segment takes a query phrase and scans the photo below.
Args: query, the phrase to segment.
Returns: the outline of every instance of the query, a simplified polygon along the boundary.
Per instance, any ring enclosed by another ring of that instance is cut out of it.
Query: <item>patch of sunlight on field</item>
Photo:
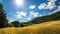
[[[6,28],[0,29],[0,34],[60,34],[60,20],[56,21],[53,21],[47,22],[40,24],[35,24],[30,26],[24,27],[20,28],[22,27],[14,28],[16,27]]]

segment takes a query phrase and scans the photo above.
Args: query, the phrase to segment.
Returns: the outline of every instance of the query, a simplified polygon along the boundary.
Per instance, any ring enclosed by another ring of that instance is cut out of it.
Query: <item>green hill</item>
[[[58,21],[51,21],[39,24],[35,24],[30,26],[24,27],[20,28],[22,27],[16,27],[18,28],[15,27],[11,27],[9,28],[10,27],[6,28],[1,29],[0,27],[0,34],[60,34],[60,20],[56,20]]]
[[[57,12],[51,15],[46,16],[38,17],[28,22],[35,24],[41,23],[49,21],[58,20],[60,20],[60,11]]]

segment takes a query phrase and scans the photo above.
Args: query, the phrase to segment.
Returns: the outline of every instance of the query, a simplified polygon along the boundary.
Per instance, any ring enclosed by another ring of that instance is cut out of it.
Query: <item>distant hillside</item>
[[[40,17],[38,17],[28,22],[35,24],[41,23],[54,20],[60,20],[60,11],[51,15]]]

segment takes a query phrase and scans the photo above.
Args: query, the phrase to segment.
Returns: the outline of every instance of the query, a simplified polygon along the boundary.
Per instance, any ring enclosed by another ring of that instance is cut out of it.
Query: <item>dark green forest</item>
[[[7,27],[5,26],[9,23],[8,22],[6,15],[5,10],[3,10],[3,6],[0,2],[0,28],[3,27]]]
[[[3,11],[3,6],[0,2],[0,28],[7,27],[21,27],[28,26],[33,24],[37,24],[49,21],[56,20],[60,20],[60,11],[57,12],[53,14],[46,16],[39,17],[35,18],[30,21],[26,22],[22,22],[22,23],[18,21],[14,21],[10,23],[8,23],[8,20],[6,14],[4,9]]]

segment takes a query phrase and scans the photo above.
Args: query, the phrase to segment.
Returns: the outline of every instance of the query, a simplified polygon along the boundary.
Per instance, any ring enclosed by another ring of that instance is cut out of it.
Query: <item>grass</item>
[[[12,27],[8,28],[10,27],[6,28],[2,28],[2,30],[0,27],[0,34],[60,34],[60,20],[56,21],[53,21],[47,22],[40,24],[35,24],[30,26],[24,27],[20,28],[22,27],[18,27],[16,28],[17,27]]]

